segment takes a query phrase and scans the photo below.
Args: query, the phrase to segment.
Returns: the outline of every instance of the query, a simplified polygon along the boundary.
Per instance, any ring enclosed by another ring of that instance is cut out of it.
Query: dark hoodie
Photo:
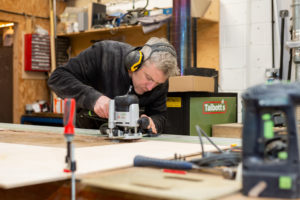
[[[76,57],[70,59],[68,63],[63,66],[58,67],[51,75],[48,81],[49,86],[59,97],[66,98],[75,98],[77,103],[78,110],[93,110],[96,101],[102,94],[112,99],[116,96],[124,95],[127,93],[132,82],[124,63],[124,57],[133,47],[125,43],[107,40],[105,41],[98,42],[82,52]],[[147,92],[142,95],[138,95],[140,107],[144,107],[145,114],[151,117],[153,120],[159,133],[163,131],[166,119],[166,101],[168,89],[168,80],[163,84],[158,86],[151,91]],[[98,127],[80,127],[83,128],[100,128]]]

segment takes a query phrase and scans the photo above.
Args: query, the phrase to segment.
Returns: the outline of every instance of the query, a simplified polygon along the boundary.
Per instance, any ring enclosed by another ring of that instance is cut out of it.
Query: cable
[[[202,154],[203,157],[199,159],[194,159],[189,162],[191,162],[199,166],[203,167],[207,167],[226,166],[237,166],[238,164],[241,160],[241,156],[240,152],[226,151],[225,152],[218,147],[208,136],[203,129],[201,129],[199,125],[195,125],[196,129],[199,136],[201,146]],[[219,152],[220,153],[213,153],[209,152],[205,155],[204,152],[203,143],[201,135],[202,133],[208,140]]]
[[[49,17],[44,17],[32,15],[24,13],[21,13],[10,11],[0,9],[0,12],[6,13],[10,14],[23,16],[28,17],[33,17],[43,19],[48,20],[51,18]]]
[[[108,123],[104,123],[100,125],[99,130],[101,135],[107,135],[106,129],[107,131],[108,127]]]
[[[147,0],[145,7],[144,6],[143,10],[146,10],[147,6],[148,6],[149,0]]]
[[[190,162],[191,162],[199,166],[204,167],[202,166],[209,167],[225,166],[229,167],[232,166],[236,166],[240,163],[241,159],[241,154],[236,152],[226,152],[224,153],[216,154],[212,154],[207,157],[202,157],[204,158],[190,160]]]
[[[196,124],[196,129],[199,137],[201,148],[203,158],[204,157],[205,157],[204,147],[202,139],[200,127],[197,125]]]
[[[221,153],[223,153],[223,151],[210,139],[203,129],[201,129],[199,125],[196,125],[196,129],[199,135],[200,133],[200,132],[204,135],[211,144]]]

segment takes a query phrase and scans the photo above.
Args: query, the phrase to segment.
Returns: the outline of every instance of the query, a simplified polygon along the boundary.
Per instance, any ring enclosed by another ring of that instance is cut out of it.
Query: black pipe
[[[283,64],[283,51],[284,47],[283,49],[284,34],[284,29],[285,21],[284,17],[282,17],[281,22],[281,40],[280,55],[280,66],[279,75],[279,79],[282,80]]]
[[[192,18],[193,26],[192,24],[193,32],[193,66],[196,67],[197,67],[197,18],[193,17],[195,18]]]
[[[280,57],[280,67],[279,76],[279,80],[282,80],[283,74],[282,75],[283,71],[283,58],[284,42],[284,35],[285,21],[285,17],[289,16],[288,15],[288,10],[282,10],[280,11],[281,23],[281,40]]]
[[[293,48],[290,48],[290,52],[289,50],[290,56],[288,70],[288,80],[291,80],[291,70],[292,66],[293,54]],[[293,39],[293,27],[291,27],[290,32],[290,36],[292,42]]]
[[[191,28],[191,22],[190,7],[191,1],[189,0],[173,0],[172,24],[172,28],[171,35],[172,43],[176,50],[177,54],[177,60],[181,75],[185,75],[185,73],[186,69],[190,69],[191,67],[191,33],[192,35]]]

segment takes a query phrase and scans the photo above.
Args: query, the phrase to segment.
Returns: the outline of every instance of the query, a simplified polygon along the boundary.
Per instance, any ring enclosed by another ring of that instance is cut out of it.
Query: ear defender
[[[156,52],[167,52],[171,54],[172,56],[177,57],[176,51],[172,45],[165,43],[154,43],[156,44],[148,45],[150,44],[145,44],[145,46],[149,46],[152,50],[149,56],[149,59],[153,53]]]
[[[125,57],[125,65],[128,70],[132,72],[134,72],[141,68],[142,65],[144,61],[144,55],[141,50],[143,47],[143,46],[141,47],[137,47],[130,51],[129,51]],[[145,60],[149,59],[154,52],[161,52],[159,51],[167,52],[176,57],[176,52],[173,46],[169,44],[163,43],[155,43],[157,44],[148,45],[150,44],[145,44],[144,46],[148,46],[151,48],[151,52],[147,59]]]
[[[142,64],[144,60],[144,56],[141,50],[143,48],[141,47],[136,47],[125,56],[125,65],[128,70],[132,72],[134,72],[141,68]]]

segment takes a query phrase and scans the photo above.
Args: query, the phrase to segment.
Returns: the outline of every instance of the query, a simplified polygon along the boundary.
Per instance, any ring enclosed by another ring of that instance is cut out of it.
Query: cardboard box
[[[215,22],[218,22],[220,17],[220,0],[192,0],[191,3],[191,16]]]
[[[187,91],[191,92],[195,91],[208,92],[214,92],[214,79],[213,77],[195,76],[191,76],[193,75],[189,76],[180,76],[170,77],[169,80],[169,92],[187,92]]]
[[[211,0],[191,0],[191,15],[192,17],[196,17],[200,18],[204,16],[204,15],[208,9],[211,3]]]

